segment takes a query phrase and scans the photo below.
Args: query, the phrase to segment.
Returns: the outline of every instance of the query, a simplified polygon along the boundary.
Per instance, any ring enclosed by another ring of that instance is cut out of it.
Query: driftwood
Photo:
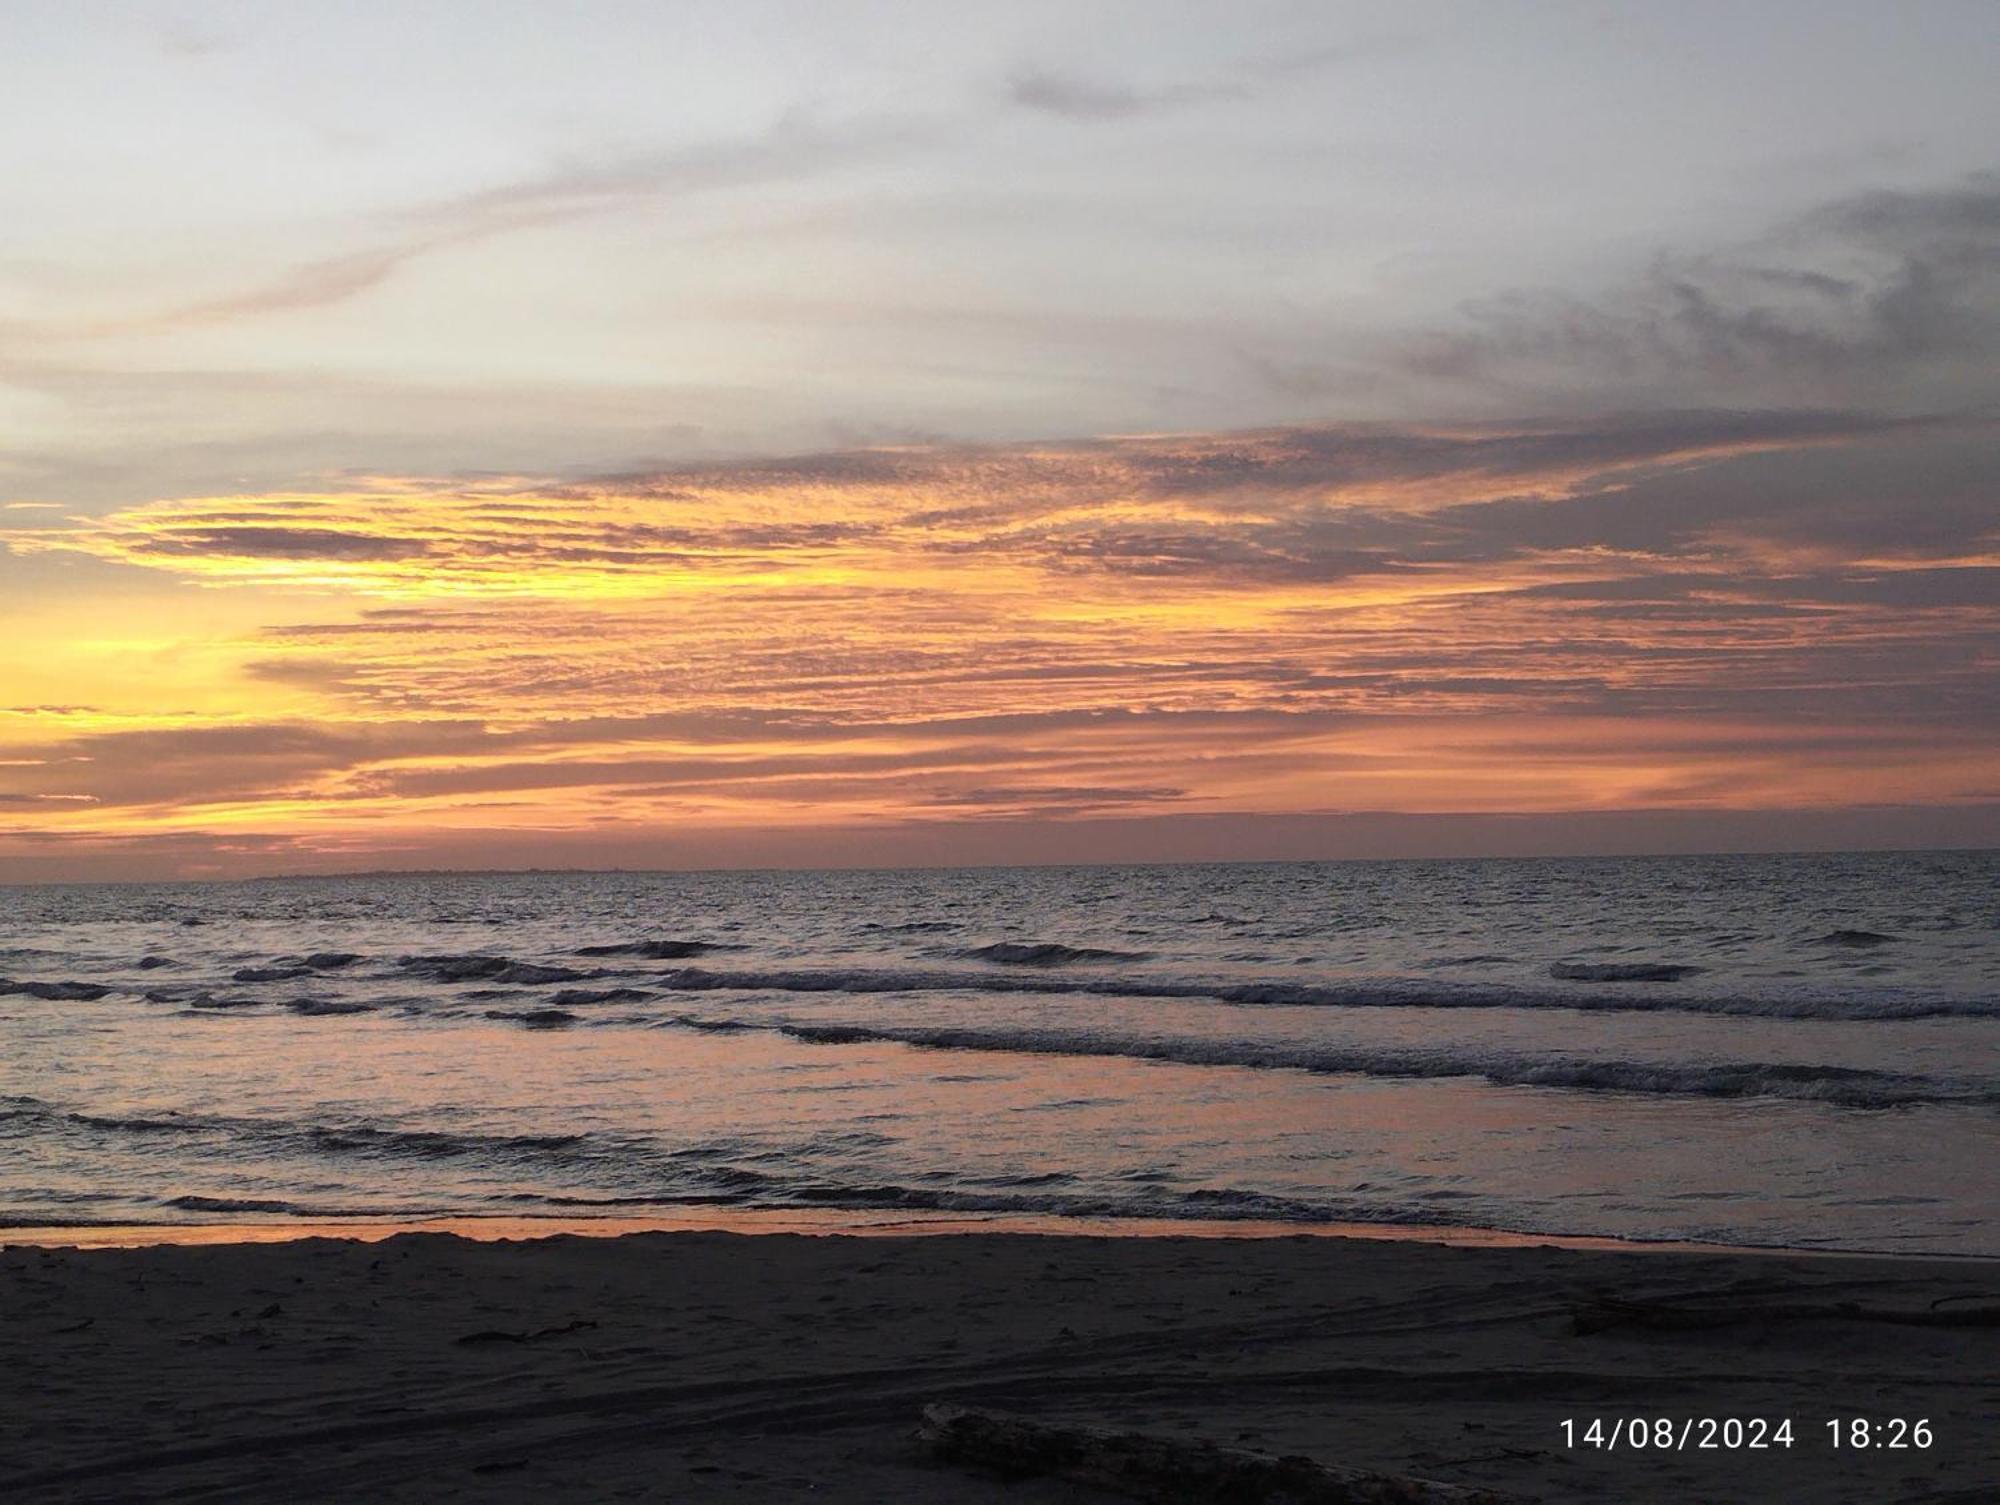
[[[918,1437],[939,1458],[1015,1477],[1056,1476],[1129,1498],[1166,1505],[1442,1505],[1503,1505],[1516,1497],[1468,1487],[1321,1463],[1302,1456],[1282,1456],[1096,1427],[1051,1424],[1003,1411],[936,1404],[925,1407]]]
[[[1752,1301],[1729,1304],[1631,1300],[1601,1296],[1578,1303],[1573,1311],[1574,1330],[1582,1335],[1625,1325],[1660,1331],[1695,1331],[1774,1321],[1852,1321],[1928,1327],[1961,1328],[2000,1326],[2000,1306],[1949,1310],[1939,1310],[1940,1302],[1925,1310],[1867,1307],[1854,1303],[1760,1303]]]

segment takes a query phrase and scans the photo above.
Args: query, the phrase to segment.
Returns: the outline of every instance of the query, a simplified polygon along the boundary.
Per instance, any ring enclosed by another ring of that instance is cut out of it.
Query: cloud
[[[1727,459],[1861,444],[1936,430],[1937,424],[1848,412],[1677,412],[1531,424],[1403,427],[1360,425],[1134,437],[1014,447],[920,446],[719,465],[555,485],[508,477],[466,481],[392,480],[373,490],[166,501],[127,509],[98,522],[10,532],[6,546],[18,553],[75,553],[176,571],[212,584],[338,587],[380,596],[654,594],[671,583],[783,585],[821,603],[859,566],[872,594],[898,573],[915,582],[980,561],[1068,573],[1303,582],[1394,576],[1449,563],[1492,562],[1534,548],[1582,547],[1612,541],[1607,498]],[[1759,511],[1754,502],[1732,504],[1737,519]],[[1629,545],[1658,545],[1657,530]]]
[[[76,733],[48,742],[0,744],[0,758],[7,759],[6,791],[18,799],[87,801],[98,806],[190,806],[235,804],[282,798],[336,772],[382,758],[467,751],[480,746],[486,732],[475,723],[451,722],[337,726],[284,722],[225,725],[198,725]],[[42,761],[35,768],[15,765],[12,758],[32,749]]]
[[[1069,820],[1082,815],[1168,804],[1184,800],[1189,793],[1185,788],[1149,786],[1073,786],[1051,785],[985,786],[936,790],[925,803],[985,819],[1047,818],[1055,815]]]
[[[1212,103],[1244,101],[1271,87],[1327,69],[1406,48],[1413,39],[1404,34],[1377,34],[1340,42],[1298,47],[1282,54],[1247,60],[1203,79],[1143,86],[1087,76],[1079,71],[1023,62],[1008,77],[1006,91],[1008,101],[1016,107],[1078,121],[1118,121]]]
[[[1676,411],[1497,424],[1337,425],[989,446],[925,444],[676,467],[602,478],[378,477],[357,489],[181,499],[7,536],[22,564],[68,555],[238,593],[242,612],[270,602],[269,625],[237,639],[144,651],[222,664],[201,702],[237,708],[134,724],[93,715],[18,717],[0,748],[0,783],[15,830],[99,833],[225,818],[245,830],[380,831],[384,848],[505,818],[558,830],[671,824],[682,832],[941,820],[1078,822],[1114,812],[1482,809],[1526,813],[1659,805],[1726,810],[1991,798],[1991,740],[2000,723],[2000,509],[1989,490],[2000,438],[1990,422],[1824,411]],[[122,708],[81,679],[77,699]]]
[[[1914,190],[1877,189],[1840,199],[1806,216],[1805,223],[1908,251],[1941,251],[1975,260],[1990,260],[1994,237],[2000,234],[2000,172],[1978,172],[1949,187]]]
[[[134,547],[145,553],[166,556],[215,555],[245,559],[399,561],[419,558],[430,552],[430,545],[418,539],[389,537],[332,529],[224,525],[208,528],[179,528],[168,535],[146,539]]]
[[[757,321],[756,347],[774,327],[816,354],[813,360],[710,373],[711,381],[396,380],[326,362],[280,370],[203,370],[194,346],[167,342],[139,370],[130,344],[67,345],[67,359],[44,358],[26,328],[0,363],[0,379],[58,418],[0,453],[0,495],[95,504],[247,486],[284,490],[355,467],[410,473],[521,469],[555,485],[608,469],[653,474],[657,457],[736,456],[828,444],[835,432],[1029,434],[1079,413],[1135,429],[1340,411],[1554,417],[1613,441],[1638,437],[1635,415],[1730,410],[1742,415],[1980,413],[2000,411],[2000,249],[1992,225],[2000,178],[1985,173],[1928,190],[1881,191],[1838,199],[1729,246],[1668,250],[1601,287],[1525,288],[1474,296],[1447,314],[1406,309],[1387,324],[1275,304],[1259,292],[1228,308],[995,303],[943,308],[877,294],[765,296],[715,307],[719,319]],[[793,120],[736,141],[601,155],[323,232],[338,249],[268,279],[97,333],[161,332],[339,303],[378,285],[410,261],[525,228],[697,197],[835,185],[934,149],[937,122],[875,115],[851,120]],[[1275,459],[1213,452],[1186,457],[1184,485],[1207,491],[1221,466]],[[790,463],[895,468],[901,461],[845,451]],[[866,400],[890,405],[868,425],[843,420]],[[1358,465],[1365,453],[1351,426],[1338,438]],[[1391,420],[1383,430],[1408,436],[1424,425]],[[1051,398],[1050,373],[1079,382]]]
[[[1720,552],[1792,559],[1803,566],[1869,558],[1912,562],[1976,557],[1992,549],[2000,524],[1989,478],[2000,459],[2000,423],[1890,425],[1856,431],[1855,443],[1809,444],[1741,456],[1736,462],[1635,476],[1612,496],[1474,501],[1441,510],[1435,521],[1503,545],[1536,549],[1611,548],[1660,554]]]
[[[339,304],[373,289],[410,262],[529,229],[550,226],[636,204],[674,202],[697,196],[811,180],[891,154],[920,147],[935,138],[919,121],[866,118],[828,125],[789,113],[762,134],[740,140],[646,149],[573,162],[481,190],[375,217],[371,228],[390,232],[377,243],[299,264],[254,287],[140,318],[106,321],[90,332],[109,334],[205,325]]]
[[[1207,102],[1240,100],[1249,97],[1249,86],[1239,81],[1177,84],[1144,89],[1092,80],[1039,67],[1023,66],[1008,79],[1008,98],[1019,107],[1075,120],[1118,120]]]
[[[1944,188],[1869,192],[1828,203],[1735,248],[1698,254],[1662,253],[1641,276],[1596,298],[1556,291],[1518,290],[1468,301],[1460,324],[1396,342],[1394,358],[1409,374],[1462,389],[1587,391],[1592,386],[1634,397],[1686,392],[1697,382],[1732,398],[1786,390],[1794,400],[1880,402],[1894,394],[1920,403],[1990,405],[2000,401],[1993,374],[2000,366],[2000,174],[1984,171]]]

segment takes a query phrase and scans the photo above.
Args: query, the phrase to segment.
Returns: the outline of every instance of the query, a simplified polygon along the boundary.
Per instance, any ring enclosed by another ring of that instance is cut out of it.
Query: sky
[[[177,3],[9,0],[0,30],[0,882],[446,867],[679,867],[1343,857],[2000,844],[2000,23],[1991,4],[1341,4]]]

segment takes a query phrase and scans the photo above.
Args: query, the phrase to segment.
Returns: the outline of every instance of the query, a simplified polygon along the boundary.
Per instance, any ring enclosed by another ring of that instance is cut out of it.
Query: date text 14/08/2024
[[[1761,1450],[1793,1447],[1799,1436],[1792,1418],[1626,1417],[1562,1420],[1564,1447],[1614,1451]],[[1930,1447],[1934,1439],[1929,1419],[1888,1418],[1880,1421],[1857,1417],[1828,1419],[1824,1424],[1828,1443],[1836,1449],[1922,1450]]]

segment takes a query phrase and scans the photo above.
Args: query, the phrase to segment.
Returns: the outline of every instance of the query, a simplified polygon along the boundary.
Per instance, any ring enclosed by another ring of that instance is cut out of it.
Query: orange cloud
[[[438,833],[487,829],[744,831],[886,823],[1325,813],[1779,809],[2000,798],[1989,754],[1996,619],[1991,511],[1963,510],[1898,550],[1856,497],[1777,513],[1779,487],[1731,487],[1731,466],[1806,466],[1830,444],[1858,453],[1908,427],[1837,415],[1689,415],[1593,425],[1264,431],[997,449],[898,448],[577,483],[379,479],[347,489],[148,503],[98,521],[7,533],[17,569],[49,570],[82,555],[177,591],[171,610],[113,634],[85,602],[48,616],[60,675],[22,665],[0,680],[1,821],[17,842],[208,832],[345,852],[418,850]]]

